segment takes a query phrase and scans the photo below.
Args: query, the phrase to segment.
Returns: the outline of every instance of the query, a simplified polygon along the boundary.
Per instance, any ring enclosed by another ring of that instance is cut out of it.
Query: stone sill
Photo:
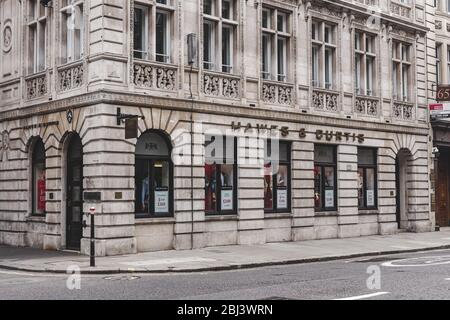
[[[315,213],[315,217],[325,217],[334,216],[338,216],[338,211],[316,211]]]
[[[156,224],[173,224],[176,222],[174,217],[164,217],[158,218],[154,217],[156,218],[135,218],[135,225],[139,225]]]
[[[291,212],[265,212],[264,215],[264,219],[283,219],[292,218],[293,216]]]
[[[26,221],[28,222],[32,222],[45,223],[45,215],[31,215],[27,217],[26,216]]]
[[[378,209],[358,209],[358,214],[361,215],[378,215],[379,213]]]
[[[238,219],[238,218],[237,214],[219,215],[219,214],[217,215],[205,215],[205,222],[224,221],[237,221]]]

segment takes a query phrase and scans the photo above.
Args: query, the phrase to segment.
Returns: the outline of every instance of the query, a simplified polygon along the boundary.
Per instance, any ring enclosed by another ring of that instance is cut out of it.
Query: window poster
[[[376,205],[374,203],[374,190],[367,190],[367,206],[372,206]]]
[[[330,208],[334,207],[334,190],[332,189],[330,190],[325,190],[325,206],[326,208]]]
[[[221,193],[221,210],[233,210],[233,191],[232,189],[230,190],[222,190]]]
[[[165,213],[169,212],[169,206],[168,208],[169,200],[169,191],[155,191],[155,213]]]
[[[287,200],[287,190],[285,189],[280,189],[278,190],[277,191],[277,207],[281,209],[287,209],[288,205]]]

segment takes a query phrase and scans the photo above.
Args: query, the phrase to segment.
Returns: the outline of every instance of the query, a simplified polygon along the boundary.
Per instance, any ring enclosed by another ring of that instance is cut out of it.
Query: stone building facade
[[[251,244],[395,233],[402,229],[414,232],[430,231],[434,226],[434,213],[430,209],[430,164],[431,150],[428,107],[435,75],[434,42],[434,0],[283,0],[53,0],[47,8],[32,0],[0,0],[0,93],[0,243],[56,250],[68,248],[88,252],[89,222],[83,227],[88,209],[95,206],[97,255],[110,255],[167,249],[187,249],[218,245]],[[128,126],[138,125],[138,137],[125,139],[125,127],[118,114],[130,118]],[[198,53],[190,60],[188,37]]]

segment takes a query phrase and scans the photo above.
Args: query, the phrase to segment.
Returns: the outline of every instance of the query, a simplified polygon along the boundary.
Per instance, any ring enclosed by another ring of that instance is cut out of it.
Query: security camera
[[[40,2],[42,6],[51,8],[52,6],[52,1],[50,0],[40,0]]]

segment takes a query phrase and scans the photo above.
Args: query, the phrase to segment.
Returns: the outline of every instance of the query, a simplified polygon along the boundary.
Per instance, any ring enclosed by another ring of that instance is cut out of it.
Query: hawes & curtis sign
[[[325,130],[317,129],[315,132],[315,138],[318,140],[332,141],[341,142],[339,141],[348,142],[354,142],[363,143],[365,139],[364,134],[357,133],[353,132],[339,131]],[[286,137],[289,135],[290,131],[288,126],[280,126],[276,125],[260,124],[253,125],[250,123],[233,122],[231,124],[231,128],[234,130],[239,130],[243,129],[245,133],[253,130],[262,131],[276,131],[278,130],[282,137]],[[301,128],[299,131],[299,138],[306,138],[307,133],[305,128]]]

